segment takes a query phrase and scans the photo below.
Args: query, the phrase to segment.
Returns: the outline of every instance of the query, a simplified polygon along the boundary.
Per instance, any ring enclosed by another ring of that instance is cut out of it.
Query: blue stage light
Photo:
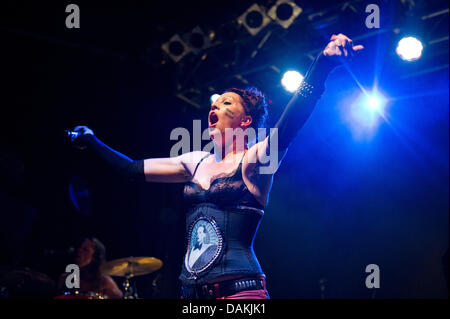
[[[292,93],[298,89],[304,78],[304,76],[298,72],[296,71],[291,70],[286,72],[285,72],[282,78],[281,83],[286,90]]]
[[[396,50],[396,52],[400,57],[402,59],[409,62],[412,61],[419,59],[422,55],[423,47],[422,43],[417,39],[413,37],[403,37],[398,43]]]
[[[369,136],[374,133],[376,128],[382,120],[386,118],[386,110],[387,100],[378,90],[374,89],[372,92],[368,91],[363,91],[360,96],[355,99],[351,103],[351,107],[347,111],[346,119],[350,125],[352,131],[358,138],[364,136]]]
[[[367,104],[370,109],[374,111],[382,111],[382,108],[383,104],[380,98],[381,97],[375,96],[369,96],[367,99]]]
[[[366,107],[369,111],[378,113],[379,115],[383,115],[384,111],[384,107],[386,103],[386,99],[379,93],[377,92],[374,92],[370,93],[366,93],[366,98],[365,96],[366,103]]]

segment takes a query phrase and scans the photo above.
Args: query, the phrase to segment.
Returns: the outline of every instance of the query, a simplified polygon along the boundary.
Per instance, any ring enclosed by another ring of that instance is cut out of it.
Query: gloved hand
[[[88,138],[94,136],[94,132],[89,127],[85,126],[77,126],[72,130],[69,132],[74,132],[69,135],[71,143],[76,147],[81,149],[85,149],[88,143]],[[77,134],[72,134],[74,133],[79,133]]]
[[[93,130],[86,126],[77,126],[72,130],[67,132],[72,144],[79,149],[84,149],[88,147],[93,151],[100,155],[104,160],[120,173],[131,178],[136,179],[145,180],[144,165],[144,160],[138,160],[136,161],[112,149],[106,145],[95,136]]]

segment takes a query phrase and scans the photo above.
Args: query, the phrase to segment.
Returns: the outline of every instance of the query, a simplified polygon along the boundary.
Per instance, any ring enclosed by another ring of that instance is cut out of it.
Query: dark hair
[[[101,284],[103,276],[101,272],[100,267],[106,260],[106,251],[105,247],[102,242],[98,239],[94,237],[88,236],[84,237],[80,237],[76,242],[77,250],[87,241],[92,244],[94,250],[91,262],[87,265],[80,268],[80,277],[85,279],[85,281],[89,281],[92,286],[96,289],[100,289]]]
[[[106,250],[104,245],[97,238],[93,237],[94,238],[86,238],[92,243],[93,243],[94,248],[94,252],[92,262],[91,262],[95,268],[100,267],[104,262],[105,264],[106,256]]]
[[[232,92],[238,94],[241,98],[243,102],[243,106],[246,114],[252,116],[252,122],[249,126],[255,129],[255,130],[261,127],[265,127],[268,115],[268,107],[267,100],[265,96],[261,91],[254,87],[249,87],[245,89],[233,88],[226,89],[224,93],[227,92]]]
[[[105,247],[101,241],[94,237],[84,237],[80,243],[80,247],[84,242],[88,241],[93,244],[94,252],[90,264],[85,267],[85,271],[91,274],[92,275],[99,277],[100,275],[100,267],[106,260],[106,251]]]

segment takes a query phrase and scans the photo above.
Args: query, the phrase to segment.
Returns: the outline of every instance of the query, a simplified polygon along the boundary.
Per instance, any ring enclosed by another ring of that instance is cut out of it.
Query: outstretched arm
[[[92,130],[85,126],[78,126],[73,130],[80,134],[74,140],[75,143],[84,145],[98,154],[114,169],[119,173],[132,179],[150,182],[161,182],[172,183],[189,181],[192,177],[192,170],[194,166],[206,153],[204,152],[197,152],[187,153],[176,157],[160,158],[153,158],[142,160],[134,160],[118,152],[106,145],[94,135]]]
[[[144,160],[134,160],[114,150],[105,144],[101,141],[92,133],[86,133],[77,138],[77,139],[89,148],[93,150],[97,153],[112,167],[121,174],[134,179],[140,180],[144,180],[145,176],[144,171]],[[77,127],[76,130],[81,127]]]

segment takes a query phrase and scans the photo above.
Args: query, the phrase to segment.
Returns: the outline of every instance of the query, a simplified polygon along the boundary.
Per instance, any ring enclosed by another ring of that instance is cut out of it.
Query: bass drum
[[[53,298],[54,299],[58,300],[63,299],[108,299],[103,294],[95,292],[76,290],[69,290],[63,292],[59,295]]]

